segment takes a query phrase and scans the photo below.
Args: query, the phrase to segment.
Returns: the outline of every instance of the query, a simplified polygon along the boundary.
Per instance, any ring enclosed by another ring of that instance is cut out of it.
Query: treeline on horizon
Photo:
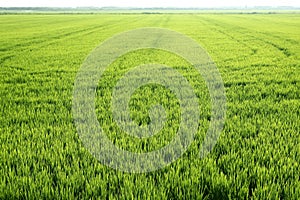
[[[255,6],[253,7],[228,7],[210,8],[206,8],[188,7],[184,8],[166,7],[151,7],[147,8],[135,7],[0,7],[0,10],[6,10],[21,11],[25,10],[40,11],[55,11],[82,10],[89,10],[93,11],[102,10],[232,10],[239,9],[237,10],[243,9],[248,10],[246,9],[267,10],[275,10],[273,9],[280,10],[296,10],[300,9],[300,7],[284,6],[277,7],[265,6]]]

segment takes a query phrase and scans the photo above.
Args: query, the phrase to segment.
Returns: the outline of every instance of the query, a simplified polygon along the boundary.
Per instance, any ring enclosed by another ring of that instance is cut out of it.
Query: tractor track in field
[[[9,51],[14,51],[19,50],[24,51],[28,51],[28,47],[34,47],[29,49],[32,50],[36,48],[44,47],[56,43],[57,41],[64,40],[67,38],[70,39],[75,38],[79,36],[85,36],[100,30],[104,30],[110,28],[114,26],[119,26],[117,25],[123,22],[119,21],[110,21],[106,23],[98,25],[83,29],[69,32],[55,35],[55,36],[46,39],[44,35],[32,37],[27,39],[29,41],[22,43],[13,45],[8,47],[0,48],[0,52],[4,52],[6,53]],[[127,23],[133,23],[140,20],[141,19],[137,19],[133,21],[127,21]],[[45,39],[39,39],[40,37]]]
[[[254,31],[251,29],[247,29],[247,28],[235,25],[229,24],[222,22],[222,26],[216,19],[214,21],[206,20],[202,18],[202,20],[205,20],[208,24],[212,24],[224,30],[216,29],[218,28],[213,29],[235,41],[242,44],[247,47],[251,49],[254,55],[257,51],[257,49],[255,49],[240,40],[236,37],[232,35],[227,33],[225,27],[224,29],[224,25],[228,26],[235,29],[236,30],[235,32],[242,35],[244,37],[246,36],[252,38],[257,41],[261,41],[261,42],[270,46],[271,46],[279,51],[284,55],[287,57],[289,57],[294,54],[287,48],[266,39],[266,34],[268,33],[259,32],[255,32],[261,35],[259,36],[254,36],[253,34],[249,34],[249,32]],[[288,39],[273,35],[267,35],[270,37],[276,38],[277,40],[279,39],[282,41],[286,41],[286,42],[294,45],[299,43],[296,40]]]
[[[212,21],[208,19],[204,19],[202,16],[200,19],[205,22],[207,23],[205,24],[211,26],[212,25],[216,27],[217,28],[212,28],[210,27],[210,30],[212,30],[222,34],[223,35],[224,35],[229,38],[233,41],[238,42],[236,43],[242,44],[251,50],[253,54],[255,54],[257,50],[257,49],[252,48],[251,46],[239,39],[235,36],[231,35],[232,34],[227,33],[227,31],[223,26],[216,22],[216,19],[213,23]],[[240,32],[239,32],[239,33],[243,34]],[[242,27],[237,27],[240,28]]]
[[[74,31],[57,35],[51,38],[42,39],[38,40],[36,39],[40,37],[38,36],[33,37],[26,39],[31,42],[26,42],[13,45],[8,47],[0,48],[0,53],[1,51],[8,52],[6,51],[16,50],[18,48],[23,48],[21,47],[28,48],[28,46],[36,45],[40,44],[49,43],[47,42],[49,39],[52,40],[58,40],[64,37],[76,34],[85,32],[96,28],[98,27],[91,27],[91,28]]]
[[[136,18],[138,19],[127,21],[125,23],[119,20],[120,21],[110,21],[106,23],[79,30],[69,32],[60,34],[58,34],[50,38],[46,38],[45,35],[38,36],[32,37],[27,39],[28,42],[21,43],[5,47],[0,48],[0,65],[4,63],[6,61],[14,57],[15,56],[7,56],[7,54],[13,53],[16,51],[26,52],[35,50],[36,49],[45,48],[46,46],[50,46],[62,40],[64,40],[68,39],[68,40],[89,35],[98,31],[100,32],[100,31],[108,29],[114,27],[118,27],[119,24],[123,24],[119,27],[125,27],[126,27],[126,24],[130,24],[135,23],[141,20],[142,19]],[[6,55],[2,57],[1,54]]]

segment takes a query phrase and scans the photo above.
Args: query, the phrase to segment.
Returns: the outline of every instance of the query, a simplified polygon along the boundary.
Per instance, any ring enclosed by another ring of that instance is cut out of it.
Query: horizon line
[[[250,6],[244,5],[246,6],[221,6],[201,7],[177,7],[167,6],[169,7],[163,6],[146,7],[142,7],[128,6],[129,7],[123,6],[105,6],[101,7],[97,6],[0,6],[0,8],[68,8],[72,9],[85,8],[107,9],[159,9],[205,9],[224,8],[300,8],[300,6],[260,6],[258,5],[254,6]]]

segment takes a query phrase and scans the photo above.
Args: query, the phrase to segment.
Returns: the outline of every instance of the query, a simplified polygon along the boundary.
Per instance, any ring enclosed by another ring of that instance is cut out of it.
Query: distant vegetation
[[[153,13],[195,13],[212,12],[223,13],[221,12],[228,13],[270,13],[268,14],[275,13],[300,13],[300,8],[296,7],[269,7],[263,6],[265,7],[236,7],[214,8],[182,8],[166,7],[168,8],[162,7],[145,8],[125,7],[73,7],[75,8],[67,7],[0,7],[0,14],[7,13],[26,13],[30,12],[37,13],[47,13],[51,12],[58,13]]]

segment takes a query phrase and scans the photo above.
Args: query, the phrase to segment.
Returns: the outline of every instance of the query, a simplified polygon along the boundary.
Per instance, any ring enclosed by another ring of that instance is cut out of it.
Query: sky
[[[0,0],[0,7],[92,7],[106,7],[110,6],[121,7],[141,7],[145,8],[150,7],[182,7],[186,8],[191,7],[207,8],[218,7],[238,7],[267,6],[271,6],[275,7],[280,6],[291,6],[300,7],[300,0]]]

